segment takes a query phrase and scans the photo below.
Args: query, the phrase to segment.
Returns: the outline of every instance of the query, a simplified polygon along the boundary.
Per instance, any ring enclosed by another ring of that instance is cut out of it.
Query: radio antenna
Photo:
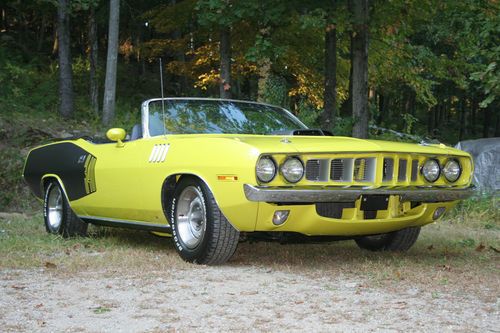
[[[165,118],[165,111],[164,94],[163,75],[163,68],[162,63],[162,59],[161,57],[159,58],[160,74],[161,93],[162,117],[162,118],[164,133],[164,135],[166,135]]]

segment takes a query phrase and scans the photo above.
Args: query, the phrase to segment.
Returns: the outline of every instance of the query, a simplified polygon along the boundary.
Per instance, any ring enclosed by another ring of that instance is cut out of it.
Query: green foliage
[[[2,157],[2,167],[0,170],[0,185],[3,190],[0,192],[0,211],[4,211],[15,203],[19,202],[18,197],[29,195],[20,182],[21,174],[24,164],[24,158],[20,153],[18,148],[4,147],[0,146],[0,153]]]
[[[403,121],[404,119],[405,125],[404,132],[411,135],[413,126],[418,122],[418,119],[412,115],[408,113],[403,113],[402,115]]]
[[[266,81],[265,92],[263,96],[263,101],[267,103],[272,105],[276,105],[288,108],[288,98],[287,92],[288,92],[286,80],[282,77],[275,75],[270,75]]]
[[[318,118],[322,110],[319,110],[306,100],[301,98],[298,103],[296,110],[297,110],[297,115],[304,124],[311,128],[321,128],[321,127],[318,121]]]
[[[492,62],[487,66],[485,70],[471,73],[470,78],[475,81],[480,83],[483,87],[484,95],[485,93],[486,98],[479,103],[480,107],[485,108],[489,106],[492,102],[500,96],[500,70],[498,67],[496,62]],[[500,45],[497,49],[497,52],[500,56]]]
[[[496,229],[500,228],[500,198],[494,195],[490,196],[482,196],[474,197],[470,199],[462,201],[450,212],[447,214],[447,218],[454,221],[454,223],[464,223],[468,221],[471,221],[482,226],[486,229]]]
[[[35,57],[31,63],[24,63],[21,56],[4,46],[0,44],[0,76],[0,109],[4,112],[16,111],[29,113],[34,112],[48,112],[55,111],[57,104],[57,75],[54,67],[45,65],[44,70],[40,70],[40,65]]]

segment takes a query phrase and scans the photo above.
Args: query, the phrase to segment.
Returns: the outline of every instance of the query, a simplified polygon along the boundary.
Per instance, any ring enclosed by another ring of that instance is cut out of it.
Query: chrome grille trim
[[[384,158],[383,167],[383,176],[382,180],[385,181],[392,181],[393,177],[394,169],[394,159],[392,158]]]
[[[377,184],[391,186],[425,185],[419,175],[422,161],[425,154],[420,155],[412,153],[375,153],[357,154],[350,153],[343,157],[341,153],[331,154],[334,156],[312,156],[308,160],[306,155],[304,159],[305,167],[305,175],[304,180],[313,183],[322,182],[326,184],[345,186],[344,185],[354,186],[359,185],[365,186]]]
[[[306,162],[306,179],[312,181],[323,182],[327,182],[329,178],[329,159],[311,159]]]
[[[413,182],[416,182],[417,180],[419,168],[419,165],[418,160],[414,159],[416,160],[412,160],[411,178],[412,183]]]
[[[399,160],[398,173],[398,180],[399,182],[403,182],[407,180],[407,160],[405,159],[401,159]]]
[[[353,175],[353,164],[354,160],[350,158],[342,158],[338,159],[333,159],[330,164],[330,180],[338,182],[351,182]]]
[[[320,163],[318,159],[312,159],[307,161],[306,165],[306,169],[305,176],[307,180],[314,181],[319,181],[320,169]]]
[[[360,182],[373,182],[375,179],[376,158],[356,158],[354,162],[354,171],[353,176],[355,181]]]

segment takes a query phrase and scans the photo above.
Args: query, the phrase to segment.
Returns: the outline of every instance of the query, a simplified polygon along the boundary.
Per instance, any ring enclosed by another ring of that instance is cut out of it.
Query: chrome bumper
[[[432,202],[439,202],[459,200],[468,198],[474,194],[474,186],[459,189],[447,188],[431,188],[415,187],[393,188],[341,188],[330,186],[290,187],[275,187],[255,186],[244,183],[244,191],[246,198],[250,201],[259,202],[282,203],[305,203],[328,202],[352,202],[358,199],[362,195],[399,195],[401,201]]]

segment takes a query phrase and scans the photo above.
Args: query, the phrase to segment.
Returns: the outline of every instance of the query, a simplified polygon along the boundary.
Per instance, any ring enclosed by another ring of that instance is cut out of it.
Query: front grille
[[[412,162],[411,179],[412,182],[416,182],[417,181],[418,171],[419,171],[418,160],[413,160]]]
[[[383,181],[390,181],[393,179],[394,165],[394,159],[390,158],[384,158],[383,171]]]
[[[401,159],[399,160],[398,177],[398,181],[402,182],[406,181],[407,165],[407,160],[405,159]]]
[[[421,181],[418,177],[419,168],[420,166],[419,161],[424,159],[412,154],[382,153],[369,153],[364,156],[361,154],[353,154],[351,153],[346,156],[337,156],[341,154],[336,154],[329,158],[327,157],[312,158],[305,161],[305,180],[312,182],[340,185],[344,185],[347,183],[360,183],[359,185],[366,186],[372,184],[378,184],[386,186],[409,185],[410,182],[414,184]]]
[[[354,180],[360,182],[369,182],[374,181],[375,171],[375,158],[356,158],[354,164]]]
[[[313,159],[306,162],[306,179],[308,180],[315,181],[319,181],[320,171],[320,163],[318,159]]]
[[[343,210],[346,208],[354,208],[356,203],[352,202],[331,202],[329,203],[317,203],[316,206],[316,211],[319,216],[331,218],[340,219],[342,218]]]
[[[353,175],[353,159],[349,158],[344,158],[342,159],[332,159],[330,166],[330,179],[337,182],[351,182]]]

